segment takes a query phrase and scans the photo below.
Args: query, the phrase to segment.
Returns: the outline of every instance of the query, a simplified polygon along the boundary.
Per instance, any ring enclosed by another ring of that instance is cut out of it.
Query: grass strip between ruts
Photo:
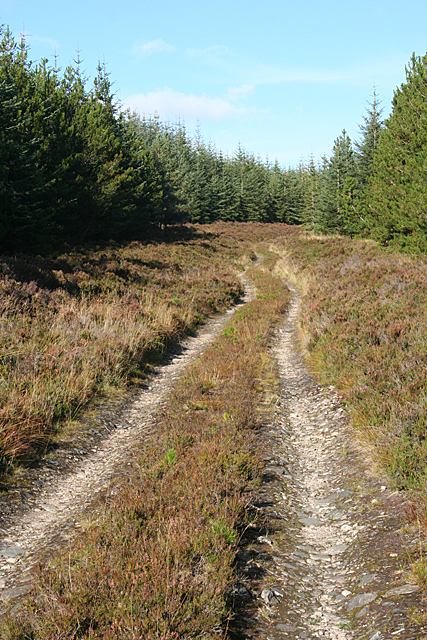
[[[62,552],[36,573],[34,590],[18,611],[0,624],[1,637],[10,640],[83,638],[165,640],[186,637],[218,638],[218,633],[225,634],[230,613],[230,594],[234,571],[233,564],[251,488],[260,480],[256,449],[256,431],[262,383],[271,373],[274,366],[268,354],[268,343],[272,327],[282,315],[289,301],[289,292],[282,280],[270,274],[278,256],[264,251],[264,265],[251,267],[247,274],[256,287],[256,298],[236,312],[221,334],[187,370],[177,384],[157,421],[155,436],[134,462],[132,478],[109,494],[101,510],[102,516],[88,524],[69,550]]]

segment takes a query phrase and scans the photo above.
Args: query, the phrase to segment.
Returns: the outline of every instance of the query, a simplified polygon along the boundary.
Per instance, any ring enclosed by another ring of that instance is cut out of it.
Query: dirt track
[[[251,299],[254,290],[242,275],[246,290],[244,299],[227,312],[208,321],[194,337],[189,337],[175,349],[175,354],[169,354],[168,363],[157,367],[152,373],[144,388],[134,398],[130,404],[113,422],[109,421],[107,436],[96,442],[89,453],[80,460],[70,460],[68,472],[52,471],[51,466],[41,467],[32,476],[33,495],[30,507],[23,510],[22,505],[8,505],[8,517],[3,517],[0,541],[0,598],[5,605],[4,611],[31,587],[28,571],[37,559],[55,549],[59,544],[70,543],[75,528],[80,526],[82,517],[98,495],[109,490],[112,479],[129,473],[132,462],[132,451],[144,445],[144,440],[150,437],[156,411],[165,400],[175,381],[192,361],[203,353],[206,347],[227,322],[234,311]]]

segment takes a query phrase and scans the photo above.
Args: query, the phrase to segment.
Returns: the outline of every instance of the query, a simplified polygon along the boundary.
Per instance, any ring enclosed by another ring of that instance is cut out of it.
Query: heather
[[[0,414],[0,470],[3,476],[18,464],[33,459],[41,453],[66,420],[77,417],[83,408],[94,398],[114,387],[137,383],[144,374],[149,358],[160,354],[167,345],[192,330],[209,315],[230,305],[241,292],[241,285],[236,276],[238,258],[254,241],[273,236],[282,227],[255,225],[236,225],[224,223],[198,229],[186,227],[170,232],[153,243],[107,244],[103,248],[91,247],[45,258],[21,255],[1,258],[0,295],[1,313],[0,349],[1,359]]]
[[[148,244],[112,245],[56,257],[56,268],[48,272],[45,261],[32,263],[33,279],[43,296],[58,295],[68,298],[64,310],[84,300],[89,313],[99,313],[100,301],[115,300],[117,314],[115,322],[104,320],[104,331],[119,324],[128,307],[121,300],[131,294],[145,303],[133,308],[123,326],[151,311],[142,323],[153,331],[153,337],[121,371],[108,366],[105,380],[91,394],[107,393],[109,385],[139,382],[149,357],[197,325],[207,314],[230,305],[241,289],[235,273],[255,260],[254,249],[262,259],[261,265],[248,268],[247,275],[256,287],[256,298],[236,312],[217,340],[186,370],[157,417],[155,433],[133,459],[126,482],[116,481],[86,515],[84,526],[73,545],[35,570],[35,588],[16,618],[4,619],[2,633],[5,638],[132,638],[225,637],[233,611],[232,587],[236,579],[234,564],[239,541],[253,514],[247,508],[259,480],[257,438],[261,407],[276,372],[268,348],[271,328],[286,310],[289,294],[281,277],[296,282],[303,294],[300,322],[301,345],[313,372],[323,384],[336,386],[346,402],[355,432],[371,459],[389,474],[392,487],[411,492],[422,525],[425,521],[425,455],[426,321],[427,265],[424,257],[389,252],[371,241],[313,235],[279,225],[217,223],[171,231],[173,238]],[[12,266],[5,263],[4,282],[29,287],[22,275],[29,266],[22,255]],[[32,328],[38,312],[23,299],[11,296],[12,319],[24,317],[23,308],[33,309],[26,320]],[[80,268],[72,272],[65,267],[65,259],[76,261]],[[63,332],[74,337],[89,329],[74,322],[79,332]],[[164,309],[163,331],[154,310]],[[39,334],[54,326],[55,311]],[[134,281],[127,275],[134,268],[139,269]],[[63,283],[61,287],[52,284],[52,274]],[[101,345],[114,343],[111,333]],[[60,418],[49,429],[61,429]],[[39,308],[52,311],[51,303]]]
[[[305,293],[300,321],[302,343],[313,370],[324,384],[334,384],[344,394],[354,426],[360,437],[372,447],[374,458],[386,468],[396,487],[423,490],[425,481],[427,454],[425,435],[426,430],[427,312],[425,302],[427,294],[427,266],[425,258],[388,252],[370,241],[352,240],[340,237],[323,237],[297,233],[288,236],[283,248],[287,258],[287,274],[298,282]]]
[[[88,516],[84,531],[73,546],[36,571],[34,593],[15,617],[3,621],[3,638],[103,638],[132,639],[193,637],[216,638],[226,632],[232,608],[231,589],[234,579],[234,556],[249,514],[246,508],[250,498],[249,491],[259,482],[255,439],[259,420],[259,401],[265,399],[262,388],[273,377],[274,365],[267,351],[272,325],[281,318],[290,296],[282,280],[269,274],[278,258],[264,249],[264,266],[248,269],[247,276],[256,284],[256,298],[237,311],[221,334],[195,363],[186,370],[157,419],[155,435],[135,458],[128,483],[111,487],[104,502]]]

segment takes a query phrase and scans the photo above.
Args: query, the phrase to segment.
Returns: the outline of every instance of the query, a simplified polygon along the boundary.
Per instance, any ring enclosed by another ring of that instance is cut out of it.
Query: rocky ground
[[[424,596],[420,592],[410,571],[410,562],[420,547],[419,530],[405,518],[405,497],[387,487],[387,481],[374,471],[364,451],[358,445],[348,426],[348,418],[339,396],[333,388],[321,388],[309,373],[300,353],[297,337],[297,324],[300,302],[299,292],[294,289],[289,315],[276,333],[273,350],[278,362],[281,390],[274,419],[265,425],[262,434],[264,449],[264,482],[254,506],[267,519],[267,530],[240,553],[239,562],[242,578],[235,592],[251,615],[241,615],[239,634],[245,637],[269,640],[326,638],[336,640],[364,639],[379,640],[398,638],[413,640],[427,637],[427,620]]]

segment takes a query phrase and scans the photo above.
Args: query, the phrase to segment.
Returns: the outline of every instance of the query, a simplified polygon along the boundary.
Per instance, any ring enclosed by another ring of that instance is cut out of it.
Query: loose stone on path
[[[411,583],[408,549],[418,534],[404,518],[404,496],[391,492],[383,478],[373,475],[365,454],[360,455],[353,436],[349,430],[345,408],[340,397],[333,387],[321,388],[308,371],[301,355],[297,335],[300,293],[290,285],[293,297],[287,317],[277,331],[272,351],[278,363],[281,391],[273,420],[266,420],[261,438],[265,467],[264,482],[257,496],[260,511],[267,520],[266,535],[273,545],[264,544],[265,553],[258,555],[254,545],[244,552],[256,561],[260,578],[260,608],[254,609],[241,628],[242,637],[263,640],[311,640],[318,638],[333,640],[385,640],[397,637],[406,640],[418,640],[427,636],[427,624],[416,622],[410,611],[424,608],[423,598],[417,586]],[[277,598],[271,584],[278,585],[285,596]],[[276,468],[286,468],[287,475],[276,472]]]

